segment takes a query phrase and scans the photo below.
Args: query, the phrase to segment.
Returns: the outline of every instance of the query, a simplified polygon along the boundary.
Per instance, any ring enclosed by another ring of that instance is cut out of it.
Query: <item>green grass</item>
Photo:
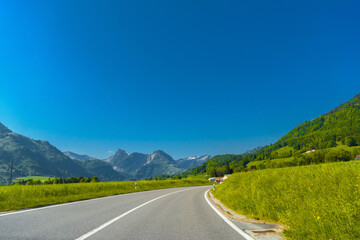
[[[280,158],[256,161],[250,162],[247,165],[247,169],[251,169],[252,166],[258,168],[256,169],[261,169],[260,165],[264,165],[266,169],[267,168],[274,168],[285,167],[287,162],[288,163],[293,162],[295,158],[296,157],[289,157],[285,158]],[[339,144],[339,145],[335,147],[317,150],[318,152],[321,151],[329,151],[342,149],[347,151],[352,154],[352,153],[356,153],[360,154],[360,146],[355,146],[351,147],[344,145]],[[283,156],[293,150],[291,147],[286,146],[277,150],[279,156]],[[307,156],[309,154],[315,154],[313,153],[304,153],[300,154],[303,156]]]
[[[7,211],[39,206],[75,201],[80,200],[107,196],[134,192],[151,190],[168,188],[192,186],[213,184],[211,182],[206,180],[192,179],[183,179],[181,180],[144,181],[137,181],[137,190],[135,190],[134,185],[135,182],[118,182],[96,183],[85,183],[63,184],[41,185],[36,185],[4,186],[0,187],[0,211]]]
[[[284,147],[283,147],[275,151],[273,151],[271,155],[276,156],[276,158],[286,158],[292,155],[293,151],[294,152],[296,151],[292,148],[294,147],[286,146]]]
[[[351,161],[307,166],[272,169],[234,174],[223,183],[218,186],[214,193],[215,197],[222,201],[225,205],[239,213],[255,218],[280,223],[290,227],[283,232],[288,239],[350,239],[360,239],[360,161]]]
[[[277,167],[275,166],[281,163],[290,162],[292,162],[294,159],[294,157],[289,157],[291,158],[279,158],[275,159],[267,160],[256,161],[250,162],[247,164],[247,168],[251,169],[251,166],[258,166],[262,164],[263,164],[268,168],[272,168]]]
[[[187,178],[190,180],[190,179],[193,180],[198,179],[202,180],[206,179],[207,180],[209,178],[207,174],[203,173],[205,174],[191,175],[190,174]]]
[[[50,179],[48,178],[53,179],[54,177],[37,176],[28,176],[26,177],[18,177],[18,178],[23,180],[27,180],[31,179],[37,181],[37,180],[44,181]]]
[[[329,149],[341,149],[351,152],[355,150],[360,150],[360,146],[354,146],[350,147],[345,145],[341,145],[341,144],[337,146],[332,148],[326,148]]]

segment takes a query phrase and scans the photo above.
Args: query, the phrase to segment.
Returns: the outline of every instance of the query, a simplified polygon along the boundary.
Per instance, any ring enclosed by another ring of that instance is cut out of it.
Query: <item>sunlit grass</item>
[[[143,181],[136,181],[137,185],[137,189],[135,191],[135,182],[117,182],[95,183],[54,184],[48,185],[22,185],[4,186],[0,187],[0,211],[6,211],[26,208],[47,205],[74,201],[93,198],[134,192],[168,188],[191,186],[213,184],[210,181],[197,179],[184,179],[180,180]]]
[[[19,179],[26,180],[32,179],[32,180],[36,181],[38,180],[43,181],[55,178],[53,177],[37,176],[28,176],[26,177],[19,177]]]
[[[242,214],[255,218],[282,223],[290,228],[284,231],[286,236],[290,239],[356,239],[360,239],[360,161],[344,162],[276,169],[268,169],[260,171],[248,172],[234,174],[229,178],[214,191],[214,195],[227,206]]]
[[[294,160],[294,157],[291,157],[287,158],[280,158],[268,160],[263,160],[250,162],[247,164],[247,168],[250,169],[252,165],[253,166],[258,166],[262,164],[264,164],[266,166],[271,165],[276,166],[276,164],[291,162]],[[270,169],[270,166],[269,167]]]

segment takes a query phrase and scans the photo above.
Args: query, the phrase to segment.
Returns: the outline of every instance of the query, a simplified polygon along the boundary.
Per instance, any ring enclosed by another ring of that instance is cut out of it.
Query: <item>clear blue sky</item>
[[[63,151],[67,150],[102,158],[119,148],[132,152],[150,153],[159,148],[176,158],[205,154],[240,153],[251,148],[272,143],[305,120],[310,120],[348,100],[360,92],[360,1],[208,1],[133,1],[80,1],[33,1],[3,0],[0,4],[0,121],[14,131],[35,139],[47,140]]]

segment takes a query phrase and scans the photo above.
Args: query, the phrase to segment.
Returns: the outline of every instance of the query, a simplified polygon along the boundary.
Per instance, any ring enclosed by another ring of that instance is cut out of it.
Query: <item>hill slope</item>
[[[349,156],[344,149],[333,149],[340,145],[345,145],[352,147],[360,145],[360,93],[347,102],[340,105],[327,113],[320,116],[310,121],[306,121],[293,129],[287,134],[281,138],[275,143],[260,149],[252,154],[232,155],[223,155],[215,156],[207,162],[196,168],[189,170],[188,173],[194,174],[208,172],[212,175],[221,175],[221,174],[247,170],[246,166],[250,162],[263,160],[282,159],[286,159],[293,165],[316,163],[320,163],[325,161],[326,154],[328,154],[327,160],[332,159],[345,159],[349,160],[354,154],[358,154],[356,149],[352,149]],[[317,152],[313,154],[302,155],[306,152],[313,149]],[[289,165],[288,162],[282,166]],[[339,150],[340,153],[334,152]],[[335,156],[337,153],[338,157]],[[339,156],[344,155],[344,157]]]
[[[354,97],[354,98],[330,111],[326,114],[324,114],[313,120],[305,122],[296,127],[274,144],[268,147],[264,152],[278,149],[285,146],[290,146],[297,150],[305,148],[314,149],[312,148],[321,149],[337,146],[336,141],[340,141],[344,144],[355,146],[360,144],[360,93]]]
[[[63,177],[63,172],[65,171],[67,177],[73,176],[77,177],[82,176],[87,177],[97,175],[100,179],[104,172],[104,169],[98,170],[87,164],[71,159],[63,154],[63,153],[46,141],[34,140],[13,132],[0,123],[0,175],[1,183],[4,184],[9,177],[10,167],[10,163],[13,158],[14,162],[14,169],[13,173],[14,177],[39,175],[40,176],[48,176]],[[121,180],[126,178],[112,169],[109,165],[105,166],[103,161],[98,160],[98,163],[103,165],[103,167],[107,168],[108,175],[113,177],[113,180]]]

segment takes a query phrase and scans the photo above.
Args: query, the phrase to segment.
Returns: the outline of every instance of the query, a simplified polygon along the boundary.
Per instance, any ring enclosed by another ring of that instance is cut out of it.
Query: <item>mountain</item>
[[[9,133],[12,133],[12,131],[10,130],[1,123],[0,124],[0,136],[5,135]]]
[[[344,159],[348,160],[353,158],[353,155],[360,153],[358,148],[348,149],[350,152],[343,150],[348,147],[360,146],[360,93],[350,100],[310,121],[306,121],[297,126],[273,144],[264,147],[254,151],[247,152],[241,155],[219,155],[214,157],[205,163],[195,168],[186,171],[191,174],[195,174],[207,172],[217,172],[217,174],[248,170],[248,163],[256,161],[278,159],[283,160],[273,164],[276,166],[289,166],[328,162],[332,159],[336,161],[339,161],[335,159]],[[316,152],[313,154],[306,154],[310,152]],[[268,166],[273,165],[268,161]],[[263,163],[262,168],[267,167]]]
[[[248,154],[246,155],[253,154],[264,148],[265,147],[259,146],[253,149],[248,150],[242,154]]]
[[[136,171],[136,175],[140,176],[142,178],[146,178],[153,177],[164,174],[168,174],[171,175],[180,173],[184,171],[185,171],[185,169],[179,168],[176,163],[176,162],[171,156],[160,150],[156,150],[158,151],[154,151],[151,155],[148,155],[147,162]]]
[[[116,171],[125,172],[131,174],[133,174],[148,161],[148,155],[140,153],[133,153],[131,154],[123,150],[119,149],[118,149],[114,156],[112,156],[107,159],[105,159],[109,164],[113,166],[113,167]]]
[[[205,155],[203,156],[197,156],[185,158],[180,159],[176,161],[176,165],[180,168],[188,169],[191,168],[199,166],[210,159],[212,157],[209,155]]]
[[[119,172],[114,170],[110,164],[101,160],[87,155],[83,155],[77,154],[73,152],[68,151],[63,154],[67,156],[73,160],[77,160],[76,162],[86,169],[89,173],[95,176],[99,176],[101,180],[110,181],[114,181],[119,180],[119,175],[121,175],[121,179],[128,179],[132,176],[131,175],[124,172]]]
[[[125,172],[132,175],[136,179],[144,179],[155,176],[163,174],[173,174],[180,173],[186,169],[181,168],[176,165],[176,161],[170,156],[164,152],[160,150],[154,151],[154,153],[150,154],[137,153],[137,152],[131,154],[123,150],[118,149],[116,153],[112,156],[104,160],[104,161],[109,163],[115,170],[121,172]]]
[[[268,153],[286,146],[293,147],[295,151],[306,148],[313,149],[322,149],[337,146],[338,142],[345,144],[351,140],[353,140],[353,145],[360,145],[360,93],[354,97],[354,98],[347,102],[340,105],[327,113],[320,116],[310,121],[306,121],[293,129],[287,134],[281,138],[274,144],[264,148],[262,151],[265,155],[265,157],[269,155]]]
[[[71,159],[74,160],[85,160],[89,161],[94,160],[98,160],[98,159],[91,157],[87,155],[81,155],[68,151],[63,153]]]
[[[111,165],[103,161],[98,159],[95,159],[90,161],[88,160],[77,160],[80,165],[84,168],[85,168],[89,175],[90,176],[97,176],[103,181],[118,181],[130,179],[132,177],[131,175],[124,172],[119,172],[114,170]]]
[[[64,170],[67,177],[73,176],[76,177],[82,176],[87,177],[95,175],[101,179],[104,173],[104,170],[106,170],[108,176],[111,176],[111,180],[121,180],[125,179],[125,176],[113,170],[110,165],[105,166],[106,163],[99,160],[98,164],[102,164],[105,169],[94,169],[92,164],[88,164],[77,160],[74,160],[65,155],[59,150],[48,142],[39,140],[34,140],[19,134],[13,132],[0,123],[0,182],[2,183],[6,182],[9,177],[11,160],[14,160],[13,176],[15,177],[40,175],[41,176],[48,176],[63,177]]]

